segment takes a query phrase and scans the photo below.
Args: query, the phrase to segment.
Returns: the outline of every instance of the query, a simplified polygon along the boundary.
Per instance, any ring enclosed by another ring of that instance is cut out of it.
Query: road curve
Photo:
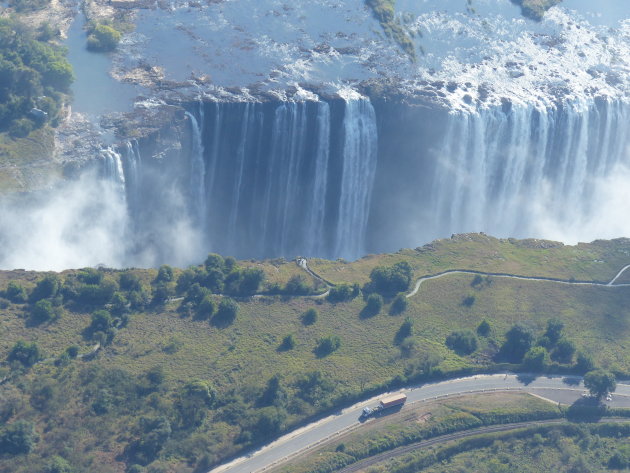
[[[213,469],[210,473],[253,473],[265,471],[340,434],[354,429],[360,426],[359,417],[363,407],[375,404],[386,393],[361,402],[323,419],[298,429],[253,452]],[[569,376],[551,376],[517,375],[505,374],[480,375],[427,384],[401,390],[407,394],[409,404],[447,396],[488,391],[514,390],[538,394],[556,401],[568,401],[577,399],[584,389],[581,377]],[[621,407],[630,407],[630,384],[618,384],[611,404]]]
[[[523,276],[505,273],[494,273],[471,270],[448,270],[438,274],[425,276],[418,279],[415,284],[413,290],[406,295],[407,298],[413,297],[418,291],[421,285],[424,281],[441,278],[448,275],[455,274],[465,274],[485,276],[522,280],[544,282],[550,282],[567,285],[597,286],[600,287],[630,287],[630,284],[615,284],[615,282],[630,266],[627,265],[622,268],[610,282],[606,283],[601,282],[585,281],[564,280],[555,278],[547,277]]]

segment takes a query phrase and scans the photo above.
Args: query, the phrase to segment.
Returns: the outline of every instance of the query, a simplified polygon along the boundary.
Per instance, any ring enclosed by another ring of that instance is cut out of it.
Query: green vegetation
[[[36,11],[41,9],[45,7],[50,4],[50,0],[8,0],[8,6],[12,8],[19,13],[26,13]]]
[[[88,30],[87,47],[89,50],[97,52],[109,52],[115,50],[122,37],[122,33],[110,25],[97,23],[91,23]]]
[[[409,34],[404,27],[399,19],[396,18],[395,11],[396,0],[365,0],[366,5],[372,10],[373,14],[380,24],[386,36],[394,40],[410,58],[414,63],[417,59],[415,46]]]
[[[520,6],[523,15],[529,18],[537,21],[541,21],[548,9],[562,2],[562,0],[510,0],[514,3]]]
[[[591,395],[599,399],[614,391],[616,387],[616,380],[614,374],[603,370],[594,370],[585,374],[584,379],[585,387],[590,391]]]
[[[286,287],[288,281],[301,273],[312,288],[315,281],[292,261],[245,262],[212,255],[201,265],[182,270],[175,268],[140,270],[81,269],[57,274],[22,271],[0,272],[2,315],[0,319],[0,378],[8,377],[0,386],[0,421],[9,426],[20,420],[32,423],[39,437],[28,455],[19,454],[0,458],[0,469],[17,473],[43,470],[58,455],[76,471],[110,472],[114,469],[168,469],[184,473],[201,470],[303,422],[306,418],[404,384],[492,369],[522,369],[522,365],[496,365],[508,355],[521,354],[520,362],[534,363],[542,351],[543,371],[583,373],[599,367],[620,376],[630,374],[630,354],[625,348],[630,332],[626,317],[630,294],[625,288],[579,286],[491,277],[491,284],[472,284],[475,275],[456,274],[425,281],[415,295],[405,300],[404,320],[389,315],[399,293],[384,294],[380,313],[368,318],[361,317],[368,294],[360,294],[375,267],[391,268],[405,260],[412,268],[411,280],[451,268],[489,269],[497,272],[609,281],[628,260],[630,241],[622,240],[569,247],[533,246],[529,243],[476,238],[436,242],[431,249],[370,257],[353,263],[314,261],[336,283],[336,297],[273,294],[272,286]],[[457,353],[446,346],[445,341],[454,331],[475,335],[478,347],[471,354]],[[31,316],[40,300],[43,307],[62,310],[63,316],[36,323]],[[211,398],[188,385],[197,380],[204,383]],[[476,300],[471,307],[462,306],[462,299],[472,293]],[[490,328],[484,336],[478,330],[484,320]],[[251,296],[252,288],[260,278],[256,297]],[[562,355],[574,348],[571,358]]]
[[[468,355],[472,353],[477,349],[478,343],[477,338],[471,330],[464,330],[460,331],[453,331],[446,339],[446,345],[451,349],[461,355]]]
[[[47,41],[37,39],[35,32],[13,19],[0,18],[0,131],[9,131],[13,137],[25,137],[34,129],[43,126],[47,121],[56,125],[61,106],[74,78],[72,68],[66,59],[64,49]]]

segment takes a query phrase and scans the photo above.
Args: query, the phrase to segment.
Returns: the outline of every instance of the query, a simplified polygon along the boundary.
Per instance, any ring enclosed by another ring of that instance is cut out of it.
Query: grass
[[[193,379],[207,380],[218,392],[219,405],[208,414],[208,421],[191,433],[179,433],[165,447],[163,461],[179,472],[189,472],[207,453],[210,465],[251,444],[238,438],[260,413],[257,400],[269,379],[278,373],[287,399],[285,429],[331,407],[357,399],[363,391],[376,392],[397,377],[402,378],[412,364],[429,354],[437,357],[438,369],[447,376],[465,369],[482,370],[492,364],[492,357],[507,331],[516,321],[528,325],[539,337],[549,319],[558,318],[565,323],[565,335],[583,351],[590,352],[598,365],[626,375],[630,372],[630,320],[628,316],[630,289],[624,288],[589,287],[491,277],[483,284],[473,286],[473,275],[454,274],[425,282],[400,316],[389,316],[390,299],[379,314],[369,318],[359,317],[365,303],[361,297],[338,304],[308,297],[265,296],[239,299],[240,312],[231,326],[219,329],[206,322],[179,315],[179,300],[131,316],[127,326],[119,330],[113,341],[93,361],[75,361],[66,369],[43,363],[0,386],[2,397],[16,389],[23,404],[10,419],[30,418],[55,446],[55,437],[76,443],[79,434],[85,447],[75,464],[87,466],[87,456],[101,456],[102,465],[112,465],[127,443],[139,416],[172,411],[180,386]],[[607,281],[630,260],[628,239],[566,247],[537,242],[498,240],[480,234],[438,241],[424,248],[368,257],[354,263],[311,261],[312,268],[334,282],[367,282],[371,268],[408,260],[417,276],[455,268],[464,268],[538,276]],[[152,366],[164,367],[164,388],[138,412],[123,414],[113,413],[105,420],[94,416],[78,375],[84,368],[119,369],[138,381]],[[6,306],[0,313],[0,360],[4,360],[16,340],[36,341],[48,357],[59,357],[69,345],[79,345],[84,353],[94,344],[82,333],[90,323],[90,314],[67,306],[60,321],[32,327],[25,318],[27,306],[0,301]],[[36,380],[50,378],[67,397],[65,404],[46,417],[28,405],[29,394]],[[470,356],[460,356],[446,347],[444,341],[453,330],[475,329],[484,318],[492,325],[489,338],[479,337],[479,349]],[[332,391],[313,406],[300,398],[297,380],[306,373],[318,371],[332,383]],[[260,262],[239,262],[263,268],[269,281],[284,284],[292,276],[305,273],[294,262],[270,261]],[[10,460],[0,458],[0,471],[35,471],[44,457],[60,450],[42,441],[20,468],[11,467]],[[451,400],[440,407],[455,413],[462,422],[477,422],[492,415],[473,403],[459,404]],[[0,271],[0,290],[14,279],[31,288],[43,274],[29,271]],[[342,344],[336,351],[319,359],[314,351],[319,338],[337,334]],[[91,434],[69,433],[59,419],[67,419],[80,414],[87,425],[95,425]],[[395,336],[407,317],[413,322],[413,335],[403,352]],[[308,308],[316,308],[319,314],[316,324],[306,326],[300,318]],[[156,270],[134,270],[147,288],[156,275]],[[296,346],[289,350],[279,349],[285,335],[293,334]],[[238,421],[225,421],[226,414],[235,410],[244,414]],[[110,466],[93,471],[122,471]],[[493,408],[509,409],[497,402]]]

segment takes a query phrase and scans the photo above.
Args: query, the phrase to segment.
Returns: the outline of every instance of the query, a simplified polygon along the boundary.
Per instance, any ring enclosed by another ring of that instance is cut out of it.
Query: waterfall
[[[314,172],[312,177],[313,181],[313,189],[307,214],[309,218],[305,236],[306,242],[307,256],[314,256],[321,255],[325,252],[324,244],[325,234],[324,229],[324,225],[326,213],[326,203],[328,179],[328,173],[330,153],[330,107],[328,103],[324,102],[318,102],[317,107],[317,146],[315,154]]]
[[[106,181],[111,183],[116,191],[116,195],[124,202],[126,201],[126,184],[124,171],[120,153],[112,147],[109,147],[101,150],[101,155],[103,159],[103,176]]]
[[[191,123],[192,141],[190,160],[190,210],[194,221],[201,230],[205,229],[206,207],[205,174],[204,148],[202,139],[203,121],[203,107],[200,105],[200,122],[189,112],[185,112]]]
[[[365,240],[377,160],[377,136],[376,119],[374,109],[368,99],[347,100],[343,124],[344,136],[342,173],[341,178],[341,191],[339,199],[339,209],[335,250],[336,255],[349,259],[355,259],[361,256],[364,250]]]
[[[502,236],[547,236],[541,222],[553,221],[557,225],[579,229],[597,212],[592,201],[597,183],[608,177],[615,166],[630,164],[628,123],[630,112],[628,105],[618,101],[601,100],[588,103],[569,103],[547,109],[514,105],[509,110],[483,109],[476,112],[455,112],[450,114],[436,169],[432,194],[432,228],[436,237],[460,232],[483,231]]]

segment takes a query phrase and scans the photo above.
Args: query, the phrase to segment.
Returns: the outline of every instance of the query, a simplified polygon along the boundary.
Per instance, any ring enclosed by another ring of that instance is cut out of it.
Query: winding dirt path
[[[441,278],[453,274],[466,274],[496,277],[530,281],[550,282],[567,285],[575,285],[605,287],[630,287],[630,284],[615,284],[615,282],[630,266],[626,265],[621,269],[611,281],[607,283],[599,282],[587,281],[565,280],[557,278],[528,276],[523,276],[506,273],[495,273],[470,270],[448,270],[434,275],[430,275],[419,278],[416,282],[413,290],[406,295],[407,298],[413,297],[418,291],[424,281]]]

